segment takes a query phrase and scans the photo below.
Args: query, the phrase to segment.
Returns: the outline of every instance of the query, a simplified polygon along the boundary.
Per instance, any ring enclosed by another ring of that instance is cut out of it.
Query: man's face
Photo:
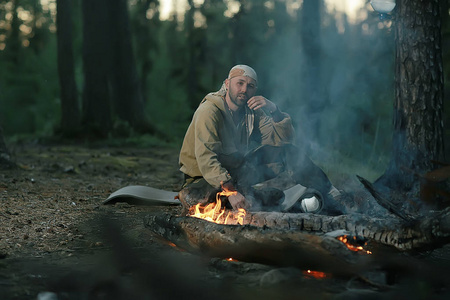
[[[257,88],[256,81],[248,76],[237,76],[226,80],[227,91],[229,98],[231,102],[239,107],[245,106],[248,100],[255,95]]]

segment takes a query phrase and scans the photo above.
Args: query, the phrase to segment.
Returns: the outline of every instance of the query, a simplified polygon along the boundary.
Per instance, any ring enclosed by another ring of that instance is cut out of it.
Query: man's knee
[[[184,186],[179,193],[179,199],[182,204],[185,211],[189,210],[189,208],[199,203],[203,204],[215,201],[217,193],[220,192],[220,189],[215,188],[208,183],[203,177],[196,177],[194,178],[186,176]]]

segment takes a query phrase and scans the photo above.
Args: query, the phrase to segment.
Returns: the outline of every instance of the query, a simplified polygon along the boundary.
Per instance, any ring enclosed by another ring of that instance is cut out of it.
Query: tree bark
[[[110,37],[107,33],[109,32],[108,12],[109,1],[105,0],[82,0],[83,24],[83,65],[84,77],[83,100],[83,125],[85,130],[96,136],[106,137],[112,127],[111,107],[110,96],[110,84],[108,76],[111,72],[110,65],[111,57],[110,59],[111,50],[109,42]]]
[[[443,67],[441,45],[441,30],[439,0],[422,1],[418,0],[398,0],[397,3],[395,24],[396,44],[394,122],[393,153],[390,164],[386,172],[378,182],[395,189],[404,191],[417,190],[418,183],[414,176],[433,169],[432,160],[441,160],[443,156],[443,125],[442,121],[443,103]]]
[[[151,52],[156,50],[157,46],[156,39],[154,36],[160,26],[158,7],[160,2],[156,0],[142,0],[137,2],[135,7],[136,15],[130,20],[134,21],[132,27],[135,34],[135,39],[139,41],[136,45],[136,59],[139,63],[137,66],[140,76],[140,85],[142,97],[144,104],[149,102],[147,92],[149,90],[148,83],[148,78],[153,68],[154,63],[151,57]],[[155,15],[150,19],[147,18],[147,13],[153,4],[155,7]]]
[[[230,40],[229,44],[231,56],[231,60],[232,64],[236,64],[242,62],[247,62],[248,58],[242,50],[242,45],[249,42],[249,36],[246,30],[242,30],[242,28],[246,28],[244,21],[248,15],[247,8],[247,2],[244,0],[238,0],[239,6],[239,11],[234,15],[230,21],[230,33],[232,37]]]
[[[303,53],[301,54],[304,58],[305,67],[301,78],[304,96],[305,99],[308,99],[308,113],[312,122],[309,127],[310,134],[309,138],[315,139],[319,137],[320,131],[320,118],[325,106],[325,100],[321,92],[322,87],[321,82],[321,36],[320,32],[321,26],[321,14],[322,0],[304,0],[302,9],[300,10],[301,14],[301,24],[300,31]]]
[[[190,9],[186,11],[185,18],[186,16],[185,25],[187,37],[187,50],[188,54],[187,61],[187,91],[188,101],[192,109],[196,109],[198,105],[198,99],[196,96],[197,87],[198,83],[197,74],[197,68],[198,62],[196,52],[201,51],[196,43],[197,38],[194,24],[194,20],[196,8],[195,8],[193,0],[188,0],[188,4],[190,7]]]
[[[149,124],[145,115],[144,104],[138,78],[132,44],[131,35],[131,30],[127,4],[127,0],[116,0],[108,2],[106,9],[109,11],[110,39],[112,55],[111,68],[113,70],[112,85],[115,108],[115,112],[121,119],[126,121],[134,128],[141,132],[149,132],[153,134],[154,130]]]
[[[112,118],[114,114],[129,124],[139,132],[156,133],[155,129],[148,121],[145,114],[142,92],[139,84],[132,44],[130,23],[128,13],[127,0],[116,0],[112,1],[98,0],[91,1],[83,0],[83,16],[84,26],[83,30],[84,40],[83,63],[85,79],[85,84],[83,98],[83,123],[88,125],[88,129],[92,130],[101,136],[106,136],[112,128]]]
[[[72,135],[79,130],[80,122],[80,110],[78,100],[78,93],[75,79],[74,62],[73,47],[72,42],[73,38],[72,31],[73,26],[72,19],[72,1],[68,0],[57,0],[57,31],[58,65],[58,71],[60,84],[61,106],[61,130],[64,135]]]

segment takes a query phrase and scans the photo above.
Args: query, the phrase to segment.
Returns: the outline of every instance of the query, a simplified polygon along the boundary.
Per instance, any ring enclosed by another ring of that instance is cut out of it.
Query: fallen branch
[[[357,175],[358,180],[359,180],[370,193],[378,203],[379,204],[390,212],[401,218],[406,221],[412,221],[413,219],[398,208],[390,201],[382,196],[374,187],[370,182],[362,177]]]

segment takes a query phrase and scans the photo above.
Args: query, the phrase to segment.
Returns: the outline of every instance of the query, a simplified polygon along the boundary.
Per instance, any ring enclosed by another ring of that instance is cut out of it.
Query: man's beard
[[[232,91],[230,89],[229,94],[229,95],[231,102],[235,104],[236,106],[241,107],[245,105],[246,105],[248,98],[247,94],[245,93],[236,94]]]

